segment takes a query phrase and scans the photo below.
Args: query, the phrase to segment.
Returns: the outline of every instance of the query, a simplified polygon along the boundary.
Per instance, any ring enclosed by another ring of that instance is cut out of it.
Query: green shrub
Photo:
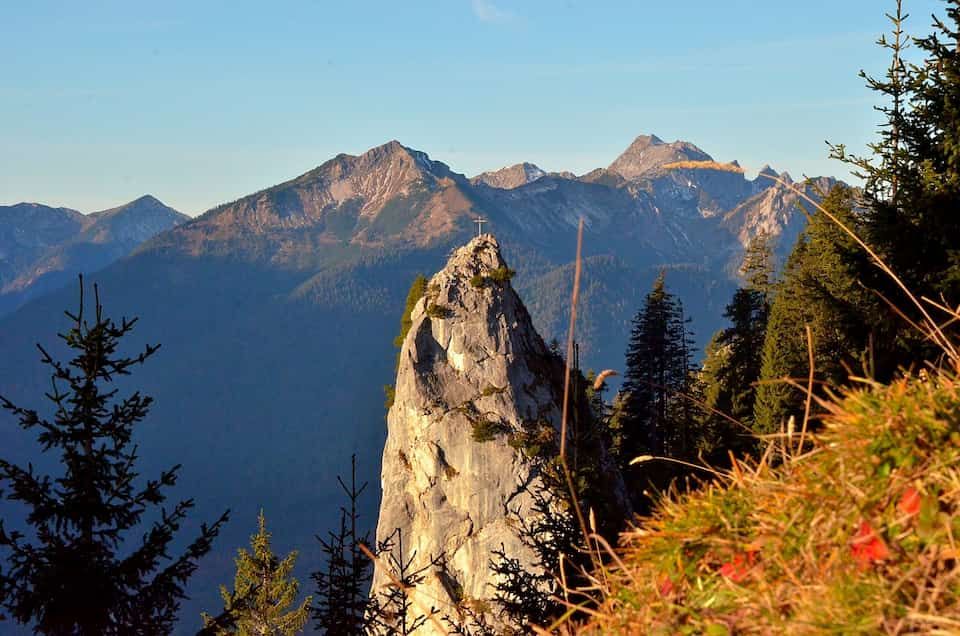
[[[508,425],[500,421],[488,420],[479,420],[472,423],[472,439],[477,442],[487,442],[492,441],[501,435],[509,433],[511,429]]]
[[[384,385],[383,389],[385,396],[385,402],[384,404],[386,409],[389,410],[393,405],[395,400],[396,390],[394,385]]]
[[[443,319],[449,317],[452,312],[447,308],[445,306],[434,303],[430,303],[427,307],[425,314],[431,318],[436,318]]]
[[[510,281],[516,273],[514,269],[504,266],[490,271],[488,274],[477,274],[471,277],[470,284],[475,288],[482,288],[494,283],[499,284],[503,284]]]
[[[508,282],[513,278],[516,273],[514,269],[504,266],[491,271],[488,278],[493,281],[500,284]]]

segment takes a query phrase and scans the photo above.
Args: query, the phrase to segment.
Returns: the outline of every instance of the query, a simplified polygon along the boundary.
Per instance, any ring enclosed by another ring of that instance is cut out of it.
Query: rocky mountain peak
[[[128,203],[114,208],[92,213],[88,216],[93,222],[85,231],[81,239],[96,242],[119,241],[132,247],[164,231],[187,221],[189,217],[166,205],[152,195],[146,194]]]
[[[413,593],[425,605],[455,605],[466,599],[490,601],[495,592],[489,567],[492,551],[501,547],[525,567],[535,570],[535,556],[516,534],[516,514],[530,514],[533,502],[531,492],[544,487],[541,474],[544,458],[528,457],[519,442],[533,432],[555,436],[560,424],[562,395],[562,364],[538,336],[526,309],[510,283],[511,272],[507,267],[495,237],[485,233],[454,252],[445,267],[430,279],[426,294],[411,312],[412,325],[400,351],[395,400],[387,416],[388,432],[382,460],[382,499],[377,532],[378,542],[402,532],[404,560],[416,557],[413,570],[428,564],[430,556],[446,555],[446,570],[430,572]],[[374,577],[373,594],[389,583],[388,575],[378,570]]]
[[[343,168],[342,175],[348,174],[359,175],[370,172],[386,169],[399,169],[405,176],[415,179],[421,179],[427,176],[438,178],[452,174],[447,166],[441,162],[436,162],[430,159],[427,153],[407,147],[396,140],[392,140],[384,144],[370,149],[358,156],[341,155],[336,159],[341,159],[333,166]],[[321,168],[333,162],[329,162]]]
[[[482,183],[494,188],[507,189],[513,189],[540,179],[548,174],[533,163],[523,162],[494,171],[484,172],[471,179],[471,183],[476,184]]]
[[[678,161],[693,160],[697,161],[710,160],[710,156],[691,143],[682,141],[667,143],[654,135],[642,135],[637,137],[625,151],[609,166],[608,170],[617,174],[628,180],[636,179],[654,171],[664,164]]]

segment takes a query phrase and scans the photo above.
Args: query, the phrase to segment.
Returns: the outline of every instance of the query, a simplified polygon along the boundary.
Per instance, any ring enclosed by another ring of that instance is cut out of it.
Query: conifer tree
[[[313,610],[316,626],[330,636],[349,636],[369,633],[372,627],[372,617],[376,612],[375,599],[369,595],[373,562],[360,550],[360,545],[372,546],[369,532],[362,533],[358,528],[359,515],[358,502],[368,483],[363,484],[358,488],[356,482],[356,454],[351,457],[351,481],[349,486],[338,476],[338,481],[346,494],[349,504],[341,509],[340,525],[338,531],[328,533],[327,538],[317,537],[326,560],[326,568],[315,572],[311,575],[316,583],[317,604]]]
[[[433,606],[426,609],[426,613],[421,612],[411,600],[409,594],[411,590],[425,581],[427,573],[433,570],[443,570],[445,555],[431,555],[424,563],[418,563],[416,549],[406,557],[404,550],[404,537],[401,529],[397,527],[396,531],[377,545],[377,553],[380,563],[387,568],[390,581],[381,589],[376,591],[377,602],[372,619],[372,624],[376,633],[385,636],[406,636],[413,634],[429,620],[440,612]]]
[[[701,416],[702,423],[710,438],[704,449],[711,457],[713,463],[724,462],[729,450],[739,456],[753,447],[752,439],[748,434],[753,419],[756,397],[756,383],[760,378],[763,348],[769,316],[773,287],[773,259],[769,236],[761,233],[751,241],[746,250],[742,272],[745,283],[735,293],[724,314],[731,325],[715,334],[706,350],[706,357],[701,375],[704,389],[704,403],[708,408]],[[742,424],[739,428],[719,412]]]
[[[678,457],[688,454],[695,446],[696,427],[688,397],[692,387],[691,336],[680,301],[666,290],[664,276],[662,272],[634,320],[627,352],[623,387],[623,404],[617,422],[622,439],[620,460],[636,506],[642,501],[640,494],[650,479],[662,487],[673,474],[672,468],[660,462],[655,469],[628,469],[629,461],[640,455]]]
[[[119,353],[121,342],[133,329],[138,319],[122,319],[119,324],[104,315],[96,285],[92,317],[84,313],[83,282],[80,278],[80,309],[75,313],[66,312],[72,327],[60,336],[74,357],[63,363],[38,345],[43,363],[51,369],[52,388],[46,396],[52,403],[53,415],[49,420],[38,411],[17,406],[1,397],[0,405],[18,419],[22,429],[37,432],[41,451],[59,454],[62,471],[53,475],[41,475],[29,464],[26,468],[0,458],[0,495],[26,506],[31,537],[0,525],[0,554],[6,557],[6,565],[0,565],[0,605],[14,621],[31,625],[35,633],[82,636],[164,634],[172,631],[185,585],[226,520],[226,512],[212,526],[202,525],[200,535],[178,557],[167,556],[173,539],[193,505],[192,499],[178,502],[171,510],[154,510],[166,500],[165,490],[176,484],[179,465],[142,484],[137,473],[137,448],[131,442],[137,425],[148,415],[153,399],[138,392],[121,398],[115,383],[155,354],[160,345],[152,345],[130,358]],[[158,517],[144,533],[138,531],[145,514]]]
[[[862,285],[860,277],[868,266],[867,257],[855,242],[832,221],[819,211],[814,213],[789,257],[772,306],[764,344],[760,384],[757,390],[754,428],[757,433],[777,432],[792,414],[798,422],[803,415],[805,399],[803,392],[781,381],[787,377],[805,385],[810,369],[806,326],[810,327],[813,338],[814,368],[818,387],[844,385],[852,372],[862,373],[870,369],[871,344],[889,340],[878,317],[885,314],[874,294]],[[845,185],[834,186],[821,205],[851,228],[859,228],[859,220],[853,212],[853,192]]]
[[[281,561],[272,551],[270,542],[271,534],[267,532],[265,518],[262,510],[258,517],[258,532],[251,537],[251,551],[241,548],[235,561],[237,569],[233,591],[221,586],[220,591],[227,610],[235,609],[237,616],[233,625],[215,632],[219,636],[234,634],[238,636],[291,636],[301,632],[309,619],[311,596],[296,606],[299,589],[298,581],[291,576],[298,553],[293,551]],[[249,602],[242,608],[233,608],[232,604],[237,597],[250,598]],[[203,615],[205,626],[213,622],[209,616]]]
[[[880,38],[879,45],[890,52],[892,60],[884,77],[875,78],[861,72],[869,87],[878,94],[883,118],[877,141],[869,146],[869,156],[849,155],[843,145],[832,146],[833,156],[853,166],[856,175],[864,180],[862,232],[869,244],[880,254],[917,298],[925,297],[956,304],[960,298],[960,226],[955,213],[960,201],[960,57],[957,44],[960,37],[960,5],[949,1],[945,18],[934,17],[933,33],[927,37],[908,40],[904,33],[905,16],[899,0],[889,17],[893,25],[891,37]],[[875,356],[875,377],[885,381],[901,367],[916,365],[935,358],[938,352],[932,342],[893,312],[885,311],[889,340],[896,348]],[[890,301],[914,323],[920,322],[920,312],[893,281],[874,267],[865,267],[861,277],[865,285]],[[904,52],[912,43],[925,57],[919,64],[904,61]],[[956,331],[957,325],[950,325],[946,331]]]
[[[581,573],[591,571],[590,559],[583,547],[585,543],[577,523],[568,505],[563,501],[561,484],[557,483],[554,488],[547,487],[529,492],[533,501],[532,509],[525,515],[515,514],[519,529],[519,538],[536,555],[535,567],[532,571],[506,552],[503,546],[493,552],[490,568],[495,577],[495,600],[511,626],[519,633],[527,633],[532,625],[547,625],[566,611],[566,607],[557,598],[564,580],[571,589],[584,582]]]

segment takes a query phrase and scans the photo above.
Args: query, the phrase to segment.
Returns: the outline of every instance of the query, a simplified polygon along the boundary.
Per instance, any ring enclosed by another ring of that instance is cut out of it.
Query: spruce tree
[[[371,622],[375,633],[385,636],[406,636],[413,634],[429,620],[439,614],[439,610],[432,606],[422,611],[412,601],[409,595],[410,591],[425,581],[427,573],[431,571],[440,571],[444,569],[445,555],[432,555],[424,562],[418,563],[418,553],[415,549],[406,557],[404,550],[404,537],[401,529],[397,528],[390,536],[378,543],[377,553],[380,564],[386,568],[390,581],[376,592],[376,604]]]
[[[679,457],[687,455],[696,447],[695,437],[698,433],[688,397],[692,386],[691,349],[691,335],[679,300],[666,290],[664,276],[662,272],[634,320],[626,356],[622,403],[616,424],[620,438],[620,461],[636,506],[643,501],[641,494],[648,480],[663,487],[675,473],[672,467],[662,463],[642,468],[629,468],[630,460],[641,455]]]
[[[214,631],[219,636],[234,634],[241,636],[292,636],[302,631],[309,619],[311,596],[296,606],[299,589],[298,581],[291,576],[297,557],[296,550],[280,561],[274,554],[270,543],[271,535],[267,531],[265,518],[262,510],[258,517],[258,532],[251,537],[251,551],[241,548],[235,561],[237,569],[233,591],[221,586],[220,591],[227,610],[235,610],[236,618],[233,625]],[[250,599],[243,607],[237,608],[232,605],[238,597]],[[212,620],[209,616],[203,615],[204,624],[209,626]]]
[[[893,26],[891,38],[883,37],[878,43],[892,55],[886,74],[878,79],[861,72],[869,87],[877,93],[882,103],[876,108],[883,116],[877,141],[869,146],[869,156],[849,155],[843,145],[832,146],[833,156],[853,166],[856,175],[864,180],[861,233],[918,299],[923,297],[955,304],[960,300],[960,226],[955,214],[960,201],[960,56],[957,43],[960,36],[960,5],[949,1],[945,18],[934,17],[933,33],[927,37],[908,40],[904,33],[905,16],[898,0],[890,17]],[[895,305],[909,320],[899,319],[893,311],[884,311],[885,331],[891,334],[886,342],[895,346],[875,356],[876,379],[885,380],[903,367],[915,366],[940,354],[935,345],[909,323],[921,323],[922,313],[892,279],[874,267],[865,267],[861,276],[863,283]],[[904,60],[904,51],[913,44],[925,58],[915,65]],[[949,325],[946,329],[954,339],[957,325]],[[943,318],[931,309],[936,318]]]
[[[359,515],[358,502],[368,483],[363,484],[358,488],[356,482],[356,454],[351,459],[351,481],[349,486],[338,476],[338,480],[349,502],[347,507],[342,507],[339,528],[336,532],[331,531],[326,538],[317,537],[326,561],[325,568],[312,574],[316,587],[317,604],[313,610],[317,628],[332,636],[348,636],[369,633],[372,627],[372,617],[376,612],[375,599],[369,595],[373,562],[360,550],[361,545],[372,546],[369,532],[361,532],[358,528]]]
[[[153,399],[136,392],[121,398],[115,384],[156,353],[160,345],[150,345],[130,358],[119,353],[121,342],[133,329],[138,319],[122,319],[118,324],[104,315],[96,285],[93,316],[85,315],[82,277],[78,312],[66,312],[72,327],[60,336],[74,357],[60,362],[38,345],[43,363],[51,369],[51,391],[45,395],[52,402],[53,414],[49,419],[38,411],[17,406],[1,397],[0,404],[16,418],[23,430],[36,431],[41,452],[58,453],[62,470],[56,475],[41,475],[30,465],[23,467],[0,458],[0,494],[25,506],[30,536],[0,526],[0,552],[7,560],[0,568],[0,605],[14,621],[31,625],[34,633],[90,636],[170,633],[174,625],[185,585],[228,517],[226,512],[212,526],[202,525],[200,535],[178,557],[167,556],[173,539],[193,505],[192,499],[178,502],[171,510],[158,509],[166,498],[165,491],[176,483],[179,465],[143,483],[137,471],[137,448],[132,442],[136,426],[148,415]],[[144,533],[137,528],[149,518],[156,518]]]
[[[515,512],[519,538],[534,554],[536,559],[533,571],[516,558],[507,554],[503,546],[493,552],[490,568],[496,582],[494,600],[500,606],[503,617],[517,633],[528,633],[531,625],[548,625],[568,609],[559,599],[562,594],[561,586],[566,582],[568,588],[574,589],[586,584],[583,574],[592,570],[590,558],[585,549],[586,542],[568,503],[560,493],[562,485],[558,482],[554,486],[528,491],[533,501],[532,509],[524,515]]]
[[[878,349],[873,344],[890,340],[879,317],[886,313],[873,293],[862,285],[861,276],[868,266],[867,257],[854,240],[821,212],[816,211],[790,254],[781,280],[777,287],[764,342],[760,384],[757,390],[754,423],[755,432],[763,434],[777,432],[792,415],[799,422],[804,413],[805,397],[803,392],[782,381],[785,377],[805,385],[810,369],[806,326],[810,327],[813,336],[814,368],[817,387],[844,385],[852,373],[870,373],[871,359]],[[838,184],[827,195],[821,205],[849,227],[860,228],[860,222],[853,210],[853,190]]]
[[[706,350],[706,357],[701,375],[704,389],[704,402],[707,408],[700,418],[709,438],[704,448],[714,464],[725,461],[728,451],[740,455],[752,449],[753,441],[748,434],[753,419],[756,397],[756,383],[760,378],[763,349],[773,290],[773,259],[769,236],[761,233],[747,245],[742,271],[745,284],[738,288],[723,315],[731,325],[715,334]],[[737,426],[719,412],[743,425]]]

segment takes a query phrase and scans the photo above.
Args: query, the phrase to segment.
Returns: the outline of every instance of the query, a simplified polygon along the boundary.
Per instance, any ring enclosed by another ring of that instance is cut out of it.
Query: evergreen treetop
[[[154,479],[141,482],[136,467],[138,453],[132,441],[136,425],[148,415],[153,399],[136,392],[122,399],[114,383],[155,354],[160,345],[149,346],[130,358],[119,353],[121,342],[133,329],[137,320],[123,318],[119,324],[104,315],[96,285],[92,317],[84,313],[83,278],[78,313],[65,312],[73,326],[60,336],[74,356],[67,362],[58,361],[38,345],[43,363],[51,369],[51,391],[45,396],[53,403],[52,419],[0,397],[0,404],[18,419],[22,429],[36,432],[41,451],[58,453],[63,472],[56,475],[41,475],[29,464],[26,468],[0,458],[0,484],[7,499],[26,505],[32,538],[0,525],[0,554],[6,553],[6,566],[0,566],[0,605],[18,622],[31,625],[36,634],[98,635],[165,634],[173,629],[185,585],[226,520],[226,512],[212,526],[202,525],[200,535],[178,557],[168,557],[172,541],[194,503],[190,500],[179,501],[171,510],[153,510],[166,500],[165,490],[175,485],[179,466],[175,466]],[[155,517],[145,534],[133,534],[142,522]]]
[[[220,592],[227,610],[235,609],[237,615],[233,625],[216,631],[218,635],[235,634],[239,636],[292,636],[302,631],[309,619],[311,596],[295,606],[300,587],[298,581],[291,576],[298,554],[295,550],[281,560],[274,555],[270,544],[271,534],[267,531],[265,517],[262,509],[258,516],[258,532],[251,537],[251,551],[241,548],[235,561],[237,567],[233,592],[221,585]],[[237,598],[249,599],[242,608],[231,607]],[[204,614],[204,623],[209,624],[212,620]]]

